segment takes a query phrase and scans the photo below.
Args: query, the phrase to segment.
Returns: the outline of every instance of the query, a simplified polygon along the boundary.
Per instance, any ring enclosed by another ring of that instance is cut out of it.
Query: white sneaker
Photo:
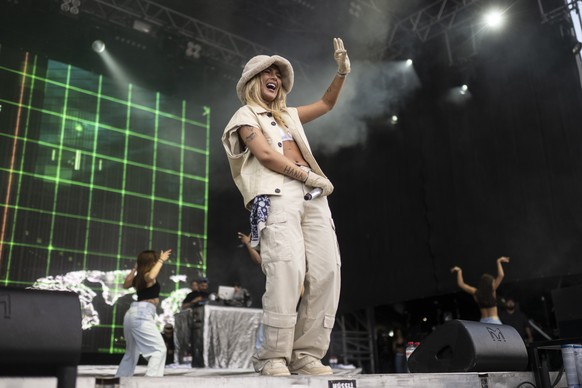
[[[332,369],[328,366],[323,365],[318,359],[307,364],[300,368],[296,369],[292,369],[291,372],[295,374],[308,375],[332,375],[333,373]]]
[[[287,367],[286,363],[284,359],[276,358],[278,359],[272,359],[267,361],[264,365],[260,372],[261,375],[266,376],[286,376],[290,375],[289,369]]]

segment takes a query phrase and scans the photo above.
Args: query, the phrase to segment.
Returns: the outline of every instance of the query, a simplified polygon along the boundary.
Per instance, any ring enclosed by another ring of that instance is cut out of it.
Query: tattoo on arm
[[[256,133],[254,132],[254,128],[251,127],[249,131],[250,133],[246,136],[244,140],[245,144],[247,144],[253,141],[256,137]]]
[[[283,171],[283,174],[297,180],[302,180],[302,174],[301,170],[295,169],[291,167],[287,166],[286,166]]]

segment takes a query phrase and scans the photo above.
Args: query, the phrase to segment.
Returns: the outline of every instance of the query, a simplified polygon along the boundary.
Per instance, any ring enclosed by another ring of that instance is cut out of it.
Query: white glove
[[[328,196],[333,192],[334,188],[333,184],[327,179],[311,171],[309,171],[307,179],[304,183],[308,186],[315,188],[322,188],[322,196]]]
[[[334,58],[338,65],[338,74],[344,76],[351,71],[350,61],[345,48],[343,42],[341,38],[333,38],[334,48]]]

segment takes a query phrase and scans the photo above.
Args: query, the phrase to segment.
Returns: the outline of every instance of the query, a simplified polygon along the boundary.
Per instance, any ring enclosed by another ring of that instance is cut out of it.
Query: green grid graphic
[[[38,279],[80,271],[114,272],[131,268],[138,253],[145,249],[173,249],[172,258],[159,277],[163,296],[188,285],[170,280],[170,276],[184,275],[188,278],[204,275],[206,270],[210,111],[208,107],[189,104],[130,84],[122,85],[111,79],[59,62],[20,52],[8,52],[4,48],[0,60],[0,151],[0,286],[29,287]],[[123,310],[117,311],[121,302],[111,306],[95,304],[101,323],[91,329],[90,339],[84,339],[84,351],[118,352]],[[97,283],[86,284],[97,293],[102,291]]]

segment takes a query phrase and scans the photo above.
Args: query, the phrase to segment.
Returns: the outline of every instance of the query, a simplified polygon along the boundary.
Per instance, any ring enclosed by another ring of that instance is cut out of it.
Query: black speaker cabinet
[[[204,347],[203,343],[204,329],[204,312],[205,314],[204,306],[192,308],[192,316],[191,339],[191,351],[192,359],[191,366],[195,368],[200,368],[204,367],[204,352],[203,354]]]
[[[57,376],[59,388],[72,387],[76,386],[77,368],[80,360],[82,343],[81,310],[78,295],[72,292],[37,290],[0,287],[0,376]]]
[[[408,361],[409,370],[414,373],[457,372],[521,371],[526,369],[528,362],[528,353],[522,338],[513,327],[506,325],[487,324],[478,322],[458,320],[454,320],[441,325],[432,333],[426,337],[411,355]]]

